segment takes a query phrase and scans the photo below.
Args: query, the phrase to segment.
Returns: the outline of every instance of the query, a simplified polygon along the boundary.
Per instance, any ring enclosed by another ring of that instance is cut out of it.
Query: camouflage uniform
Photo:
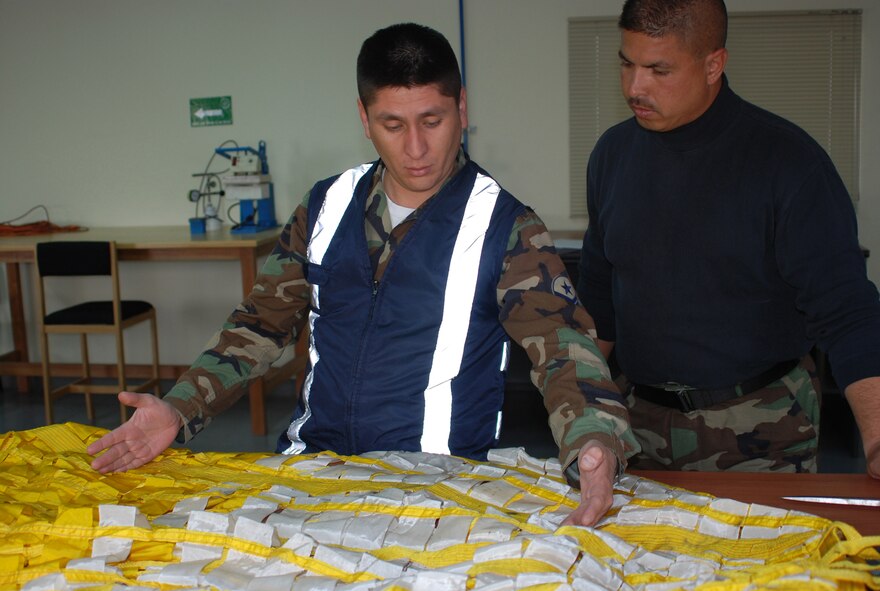
[[[631,387],[623,376],[616,381],[626,394],[632,426],[642,451],[631,459],[631,467],[638,469],[667,470],[815,472],[819,431],[820,389],[813,362],[808,356],[788,374],[759,390],[708,408],[687,412],[653,403],[633,395]]]
[[[610,373],[590,334],[595,334],[593,322],[580,304],[546,227],[530,209],[518,219],[512,230],[497,291],[499,319],[509,336],[526,350],[533,364],[532,380],[543,394],[551,430],[560,450],[560,459],[565,467],[574,461],[581,446],[590,439],[597,439],[615,452],[622,466],[636,449],[623,399],[610,377]],[[304,330],[309,310],[310,288],[302,272],[306,256],[308,194],[291,217],[262,270],[250,295],[236,308],[205,350],[165,398],[184,416],[183,441],[188,440],[243,394],[249,380],[261,375]],[[421,209],[414,210],[405,220],[392,229],[382,182],[382,165],[374,175],[374,185],[365,210],[365,228],[375,281],[379,282],[398,244],[419,217]],[[456,172],[467,162],[463,153],[459,154]]]

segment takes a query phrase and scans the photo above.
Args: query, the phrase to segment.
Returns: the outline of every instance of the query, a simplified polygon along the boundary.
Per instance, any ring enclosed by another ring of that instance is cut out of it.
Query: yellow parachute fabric
[[[263,454],[197,453],[173,448],[137,471],[102,476],[91,469],[85,447],[105,432],[93,427],[68,423],[0,436],[0,589],[51,590],[196,589],[297,590],[485,589],[666,591],[674,589],[747,590],[880,589],[880,537],[861,537],[853,527],[807,514],[697,494],[626,474],[616,488],[613,510],[594,528],[560,526],[578,502],[578,495],[563,482],[557,460],[535,460],[520,449],[495,450],[486,463],[424,453],[386,452],[347,457],[327,453],[298,456]]]

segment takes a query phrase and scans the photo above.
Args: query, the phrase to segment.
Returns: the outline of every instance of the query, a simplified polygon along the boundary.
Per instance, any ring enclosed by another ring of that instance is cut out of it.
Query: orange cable
[[[0,237],[9,236],[23,236],[67,232],[75,232],[85,229],[77,225],[60,226],[48,221],[41,221],[30,223],[17,225],[9,224],[0,224]]]

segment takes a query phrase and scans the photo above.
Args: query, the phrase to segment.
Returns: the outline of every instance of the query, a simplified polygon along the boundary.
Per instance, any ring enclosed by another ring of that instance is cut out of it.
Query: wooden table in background
[[[785,500],[784,496],[836,496],[880,499],[880,481],[865,474],[800,474],[790,473],[702,472],[650,471],[632,470],[632,474],[654,480],[669,485],[748,503],[756,503],[814,514],[827,519],[844,522],[853,526],[863,535],[880,535],[880,508],[793,501]]]
[[[41,376],[41,364],[29,361],[25,321],[20,264],[33,263],[35,246],[38,242],[82,240],[112,240],[116,242],[120,260],[129,261],[238,261],[240,265],[242,292],[245,297],[251,291],[257,274],[257,259],[271,252],[281,231],[281,227],[257,233],[245,234],[232,234],[229,229],[192,236],[187,226],[158,226],[154,227],[98,227],[79,232],[0,238],[0,262],[5,263],[14,349],[0,356],[0,375],[18,376],[18,390],[27,391],[27,376]],[[250,408],[253,433],[260,435],[266,434],[264,395],[267,386],[264,381],[272,383],[288,377],[292,370],[286,372],[282,369],[253,384],[250,389]],[[164,379],[176,379],[186,366],[162,365],[160,374]],[[76,375],[79,364],[58,364],[57,375],[66,376]],[[94,376],[115,376],[115,365],[95,365]],[[132,377],[143,377],[149,371],[148,366],[132,366]],[[230,302],[230,308],[237,302]]]

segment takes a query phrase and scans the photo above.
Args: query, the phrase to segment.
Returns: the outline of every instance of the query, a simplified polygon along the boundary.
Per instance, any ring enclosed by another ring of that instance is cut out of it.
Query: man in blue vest
[[[357,62],[358,108],[364,130],[381,158],[316,183],[293,214],[253,288],[199,358],[164,398],[121,392],[119,400],[137,409],[130,420],[91,446],[94,468],[102,472],[130,469],[151,460],[175,439],[189,440],[242,394],[249,381],[262,374],[288,344],[309,327],[309,364],[301,395],[289,427],[279,437],[277,452],[288,454],[329,450],[342,454],[358,454],[379,449],[447,453],[482,460],[497,441],[510,339],[530,353],[535,384],[542,391],[563,466],[579,466],[583,503],[569,521],[591,525],[610,507],[612,480],[636,448],[624,404],[590,332],[594,325],[578,301],[548,231],[535,213],[508,193],[461,150],[461,132],[467,125],[466,95],[454,53],[444,36],[422,25],[399,24],[378,31],[363,43]]]

